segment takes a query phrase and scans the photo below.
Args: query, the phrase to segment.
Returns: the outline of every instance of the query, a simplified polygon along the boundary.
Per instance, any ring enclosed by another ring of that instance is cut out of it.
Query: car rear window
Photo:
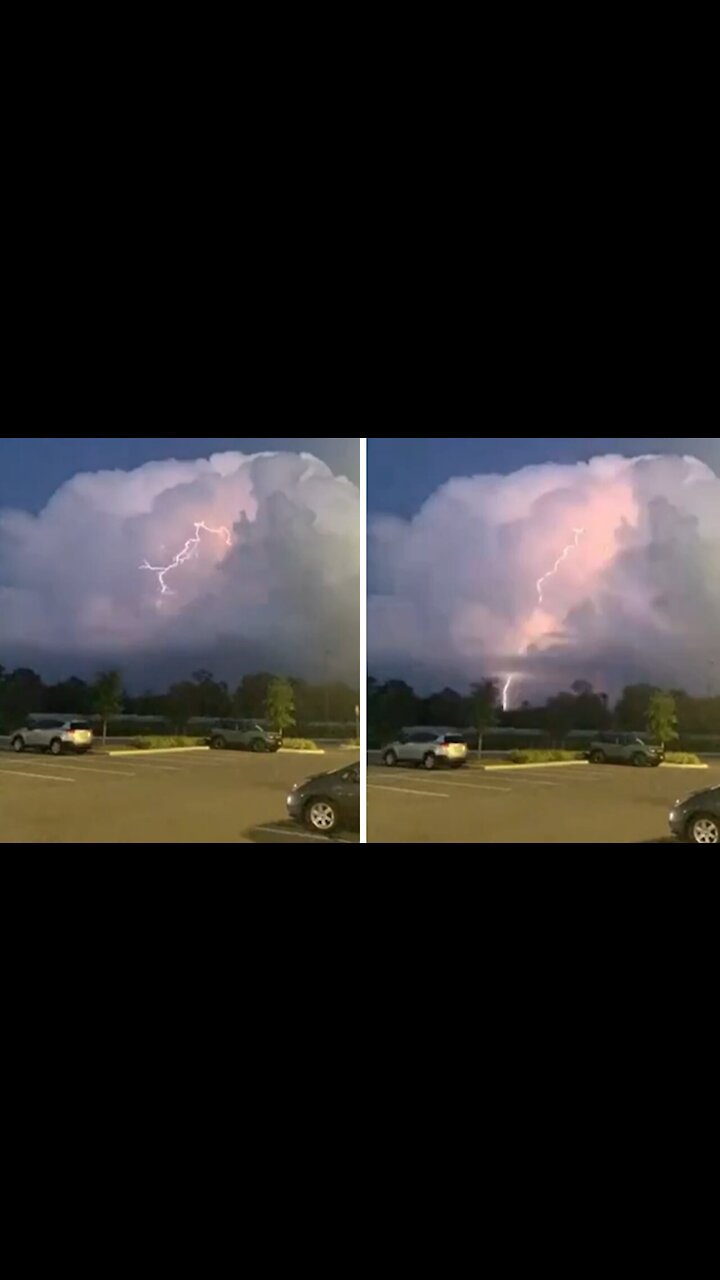
[[[465,740],[461,735],[446,734],[444,737],[444,745],[459,744],[464,744]]]
[[[71,721],[70,724],[70,730],[89,730],[90,726],[88,722],[82,721]]]

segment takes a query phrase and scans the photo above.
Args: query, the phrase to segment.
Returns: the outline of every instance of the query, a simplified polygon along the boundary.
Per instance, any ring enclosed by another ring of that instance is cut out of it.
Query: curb
[[[288,754],[311,755],[321,755],[325,754],[325,749],[304,749],[280,748],[276,754]]]
[[[669,762],[662,762],[659,768],[686,769],[692,770],[705,769],[709,769],[708,765],[704,763],[694,764],[684,764]]]
[[[132,748],[108,751],[106,754],[110,756],[148,756],[154,754],[182,753],[204,751],[210,751],[209,746],[193,746],[191,747],[175,747],[143,749]]]

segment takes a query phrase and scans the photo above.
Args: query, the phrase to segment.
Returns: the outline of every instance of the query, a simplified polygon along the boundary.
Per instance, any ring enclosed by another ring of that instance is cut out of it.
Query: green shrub
[[[666,753],[665,760],[668,763],[678,764],[701,765],[702,763],[698,755],[688,752],[671,751]]]
[[[282,745],[285,748],[297,750],[319,750],[316,742],[309,739],[301,738],[292,738],[284,737]]]
[[[517,750],[512,753],[510,758],[513,763],[522,764],[557,762],[581,760],[585,759],[585,752],[556,749],[527,749],[525,750]]]
[[[139,736],[132,739],[132,746],[137,749],[157,749],[179,747],[206,746],[206,738],[177,735],[175,736]]]

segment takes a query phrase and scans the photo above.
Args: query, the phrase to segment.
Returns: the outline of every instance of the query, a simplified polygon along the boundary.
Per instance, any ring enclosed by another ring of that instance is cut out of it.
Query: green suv
[[[212,726],[209,736],[209,745],[214,749],[238,748],[258,752],[277,752],[282,745],[282,735],[270,731],[257,721],[252,719],[222,719]]]
[[[617,763],[626,763],[638,767],[658,767],[664,759],[664,750],[660,747],[648,744],[635,733],[612,731],[607,731],[598,734],[591,746],[589,754],[589,761],[594,764]]]

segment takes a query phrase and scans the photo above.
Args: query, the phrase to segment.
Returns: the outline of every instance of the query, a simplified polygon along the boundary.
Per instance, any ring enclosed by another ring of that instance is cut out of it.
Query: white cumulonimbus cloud
[[[624,683],[644,679],[701,693],[720,688],[720,477],[695,458],[674,456],[626,458],[612,455],[577,464],[532,466],[507,476],[485,475],[453,479],[436,491],[411,520],[383,516],[370,521],[368,644],[370,671],[378,677],[404,677],[422,688],[494,675],[504,686],[511,674],[510,703],[544,695],[579,678],[590,679],[596,688],[614,695]]]
[[[38,515],[11,509],[0,510],[0,660],[6,665],[34,665],[54,672],[81,671],[97,662],[119,662],[138,682],[181,673],[194,661],[230,678],[249,669],[279,669],[301,675],[357,679],[359,640],[359,495],[356,486],[310,454],[275,453],[247,455],[230,451],[199,460],[150,462],[131,472],[113,471],[76,475],[61,486]],[[170,565],[180,554],[180,562],[161,579],[157,570]]]

